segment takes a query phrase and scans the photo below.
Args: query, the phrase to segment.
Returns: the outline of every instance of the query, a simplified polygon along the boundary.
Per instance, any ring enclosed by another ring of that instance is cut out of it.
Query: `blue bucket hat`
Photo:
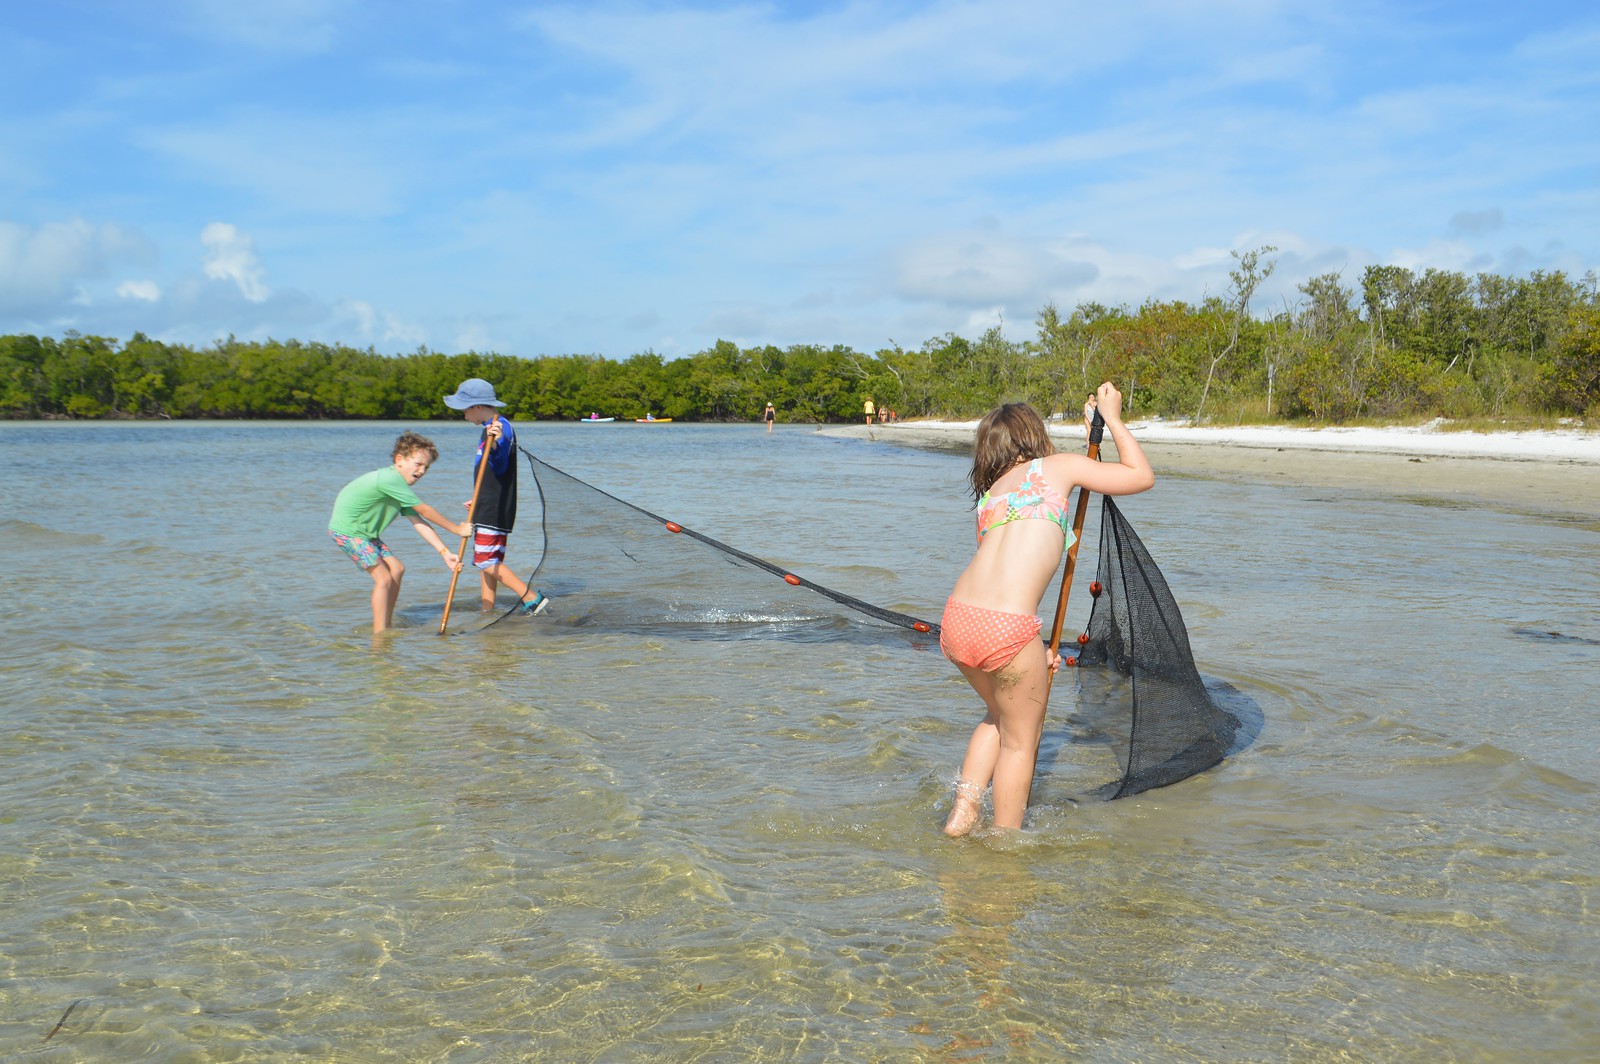
[[[472,378],[463,381],[456,393],[444,397],[444,403],[452,409],[465,410],[471,407],[481,405],[503,408],[506,404],[496,398],[493,386],[483,379]]]

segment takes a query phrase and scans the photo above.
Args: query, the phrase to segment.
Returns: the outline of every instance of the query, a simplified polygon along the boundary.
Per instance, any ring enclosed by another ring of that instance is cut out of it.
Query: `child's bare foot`
[[[981,804],[983,789],[980,785],[961,778],[956,784],[952,808],[943,830],[945,834],[951,837],[960,837],[969,833],[977,823],[981,812]]]

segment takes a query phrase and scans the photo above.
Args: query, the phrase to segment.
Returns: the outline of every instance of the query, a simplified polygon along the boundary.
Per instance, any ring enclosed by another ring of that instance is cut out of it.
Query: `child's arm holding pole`
[[[459,570],[461,563],[459,555],[450,552],[431,525],[436,525],[456,534],[466,536],[470,531],[470,526],[462,525],[450,521],[432,507],[424,503],[419,503],[413,508],[414,514],[406,515],[420,536],[445,558],[447,566],[453,570]]]

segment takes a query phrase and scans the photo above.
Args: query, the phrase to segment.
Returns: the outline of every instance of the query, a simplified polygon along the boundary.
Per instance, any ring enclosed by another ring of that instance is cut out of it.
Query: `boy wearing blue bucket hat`
[[[464,381],[454,394],[443,397],[446,406],[463,412],[466,419],[482,428],[472,473],[479,486],[476,497],[467,503],[473,524],[473,565],[481,571],[481,608],[486,612],[495,609],[497,587],[501,583],[518,596],[521,612],[528,614],[542,613],[550,600],[524,582],[504,564],[507,539],[514,527],[517,507],[517,470],[515,433],[510,421],[498,412],[505,404],[496,397],[493,386],[483,379],[473,378]],[[477,477],[478,463],[486,463],[481,479]]]

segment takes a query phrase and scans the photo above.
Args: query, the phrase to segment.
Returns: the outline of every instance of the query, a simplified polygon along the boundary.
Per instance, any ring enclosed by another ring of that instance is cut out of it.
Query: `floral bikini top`
[[[1022,480],[1016,489],[993,499],[987,491],[977,503],[977,535],[980,542],[986,533],[993,528],[1021,519],[1041,519],[1053,521],[1061,528],[1066,537],[1066,545],[1070,546],[1074,541],[1067,512],[1067,498],[1048,484],[1042,473],[1042,459],[1036,458],[1029,463]]]

